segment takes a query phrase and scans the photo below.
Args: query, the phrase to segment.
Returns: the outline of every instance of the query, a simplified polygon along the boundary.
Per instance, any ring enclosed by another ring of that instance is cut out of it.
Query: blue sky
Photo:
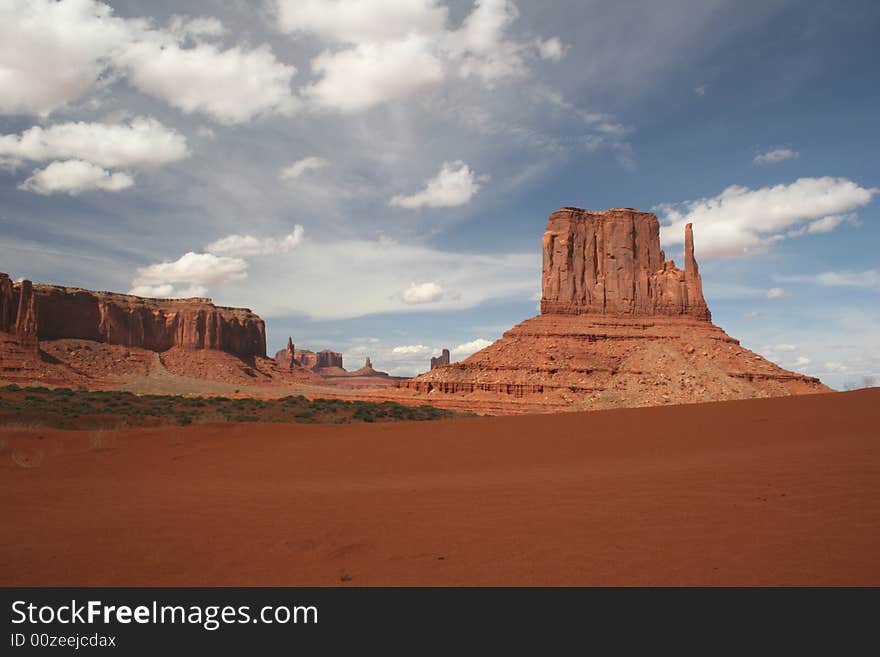
[[[270,352],[282,347],[289,334],[300,347],[339,349],[353,367],[369,354],[376,366],[396,374],[417,374],[443,346],[462,358],[536,312],[540,278],[540,239],[548,214],[566,204],[596,209],[627,205],[659,214],[667,254],[680,260],[682,223],[692,220],[706,294],[715,322],[758,353],[841,388],[880,374],[878,163],[880,87],[876,66],[880,8],[873,2],[722,1],[582,2],[383,0],[309,0],[266,2],[11,1],[0,4],[0,269],[17,278],[155,295],[208,295],[221,304],[250,306],[267,320]]]

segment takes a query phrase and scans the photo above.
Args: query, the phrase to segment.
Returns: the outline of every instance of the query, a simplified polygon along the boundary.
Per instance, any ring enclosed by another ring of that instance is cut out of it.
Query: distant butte
[[[659,225],[656,215],[624,207],[597,212],[567,206],[550,215],[542,241],[543,256],[541,314],[510,329],[496,342],[459,363],[443,364],[432,358],[430,372],[398,385],[405,391],[430,400],[432,404],[494,412],[520,412],[641,406],[826,392],[830,390],[815,378],[787,371],[745,348],[712,323],[694,253],[694,235],[690,223],[685,230],[685,270],[678,269],[660,248]]]

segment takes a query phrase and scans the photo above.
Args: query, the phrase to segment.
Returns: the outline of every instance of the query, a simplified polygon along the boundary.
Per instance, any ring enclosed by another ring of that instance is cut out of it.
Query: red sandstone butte
[[[543,238],[542,313],[569,314],[673,315],[685,315],[708,321],[711,317],[702,293],[702,283],[693,254],[693,233],[690,225],[686,228],[685,271],[677,269],[660,248],[659,223],[656,215],[627,208],[615,208],[599,212],[567,207],[551,214]]]
[[[685,230],[685,271],[679,270],[661,251],[657,216],[624,207],[597,212],[565,207],[551,215],[542,240],[543,258],[541,316],[526,320],[503,334],[501,339],[459,363],[438,367],[398,387],[437,406],[494,413],[506,413],[647,406],[824,392],[830,390],[817,379],[788,371],[747,350],[713,323],[702,292],[702,283],[694,253],[694,236],[691,224]]]
[[[316,371],[324,369],[332,369],[343,370],[343,357],[341,353],[326,349],[316,352],[298,349],[295,352],[295,357],[304,367]]]

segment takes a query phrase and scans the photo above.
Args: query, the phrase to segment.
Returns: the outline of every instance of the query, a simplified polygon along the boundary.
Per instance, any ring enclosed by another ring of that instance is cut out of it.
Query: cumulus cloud
[[[126,38],[125,22],[112,16],[112,9],[103,3],[80,0],[61,2],[50,0],[10,0],[0,4],[0,70],[3,92],[0,96],[0,114],[28,114],[45,116],[67,103],[78,99],[92,89],[109,65],[109,55]]]
[[[795,367],[802,367],[811,364],[811,359],[807,357],[802,356],[798,356],[792,365]]]
[[[773,287],[766,292],[766,299],[774,299],[781,298],[787,295],[786,291],[780,287]]]
[[[789,149],[779,149],[757,154],[753,159],[754,164],[761,165],[774,164],[789,159],[793,159],[799,156],[799,152]]]
[[[204,253],[188,252],[175,261],[167,261],[139,268],[132,283],[132,294],[141,294],[151,290],[155,294],[159,292],[172,292],[174,284],[183,284],[189,286],[197,286],[203,295],[206,291],[204,286],[225,284],[246,278],[247,274],[247,264],[243,259]]]
[[[826,233],[832,231],[845,222],[854,224],[858,222],[855,215],[850,214],[848,215],[831,215],[817,220],[810,223],[806,229],[808,233]]]
[[[411,195],[396,195],[390,199],[389,205],[412,209],[424,207],[450,207],[462,205],[468,203],[477,193],[481,187],[480,183],[488,179],[486,176],[477,176],[473,170],[463,161],[444,162],[438,174],[425,182],[425,188]]]
[[[293,163],[283,168],[279,175],[282,180],[295,179],[307,172],[321,169],[329,166],[330,162],[323,158],[315,156],[308,156]]]
[[[176,288],[172,285],[168,284],[154,286],[144,285],[134,286],[129,292],[129,294],[143,297],[154,298],[182,298],[205,297],[208,293],[207,287],[194,285],[183,288]]]
[[[742,186],[731,186],[715,197],[699,199],[675,205],[664,205],[657,208],[663,218],[661,236],[665,245],[675,245],[684,242],[684,224],[693,222],[698,255],[703,258],[747,256],[767,251],[774,242],[794,235],[786,233],[832,216],[850,212],[869,203],[880,190],[865,188],[845,178],[822,177],[818,178],[802,178],[789,185],[782,184],[753,190]],[[827,221],[822,227],[826,228],[834,221]]]
[[[433,352],[434,348],[424,345],[419,344],[417,345],[405,345],[397,346],[392,349],[392,353],[397,354],[404,354],[408,355],[419,354],[427,354]]]
[[[420,284],[412,283],[402,294],[402,298],[404,302],[410,305],[417,305],[421,304],[434,303],[441,300],[444,295],[444,290],[440,285],[434,282],[425,282]]]
[[[413,33],[438,34],[444,30],[449,11],[435,0],[277,0],[268,4],[274,10],[278,26],[282,31],[309,33],[327,40],[349,43],[356,43],[403,38]]]
[[[223,50],[211,43],[199,43],[192,47],[185,48],[160,36],[131,43],[117,59],[127,72],[129,81],[141,91],[160,99],[186,113],[200,112],[223,124],[244,123],[259,115],[272,114],[289,114],[297,108],[297,102],[290,89],[291,78],[296,74],[296,68],[278,61],[267,44],[252,49],[236,46]]]
[[[140,167],[153,167],[189,157],[189,151],[185,137],[151,117],[137,117],[127,122],[116,124],[80,122],[72,122],[57,124],[47,127],[35,126],[19,134],[0,135],[0,155],[22,160],[43,161],[61,159],[79,159],[107,167],[129,166]]]
[[[263,255],[283,254],[289,252],[301,244],[305,232],[301,225],[296,225],[291,233],[281,237],[273,238],[259,238],[249,235],[230,235],[208,244],[205,248],[206,252],[217,255],[240,257]]]
[[[109,5],[93,0],[13,0],[0,6],[0,69],[3,75],[4,94],[0,98],[0,113],[47,115],[108,82],[123,76],[134,87],[186,112],[201,112],[223,123],[241,123],[263,114],[292,112],[298,105],[289,85],[297,69],[277,60],[269,46],[222,48],[209,41],[225,34],[225,27],[215,18],[173,16],[166,28],[156,27],[149,19],[116,17]]]
[[[538,58],[558,62],[566,49],[557,37],[522,42],[509,38],[507,31],[519,14],[511,0],[478,0],[456,29],[449,27],[449,8],[435,0],[277,0],[269,3],[279,28],[284,32],[313,35],[340,45],[323,51],[312,60],[311,69],[318,79],[303,90],[303,94],[315,107],[352,112],[359,111],[393,100],[409,97],[453,78],[479,77],[487,82],[524,74],[528,69],[528,60]]]
[[[430,43],[427,38],[416,34],[412,34],[401,40],[395,41],[360,44],[353,48],[334,52],[328,51],[320,54],[312,62],[312,70],[321,77],[303,91],[304,95],[318,106],[349,112],[360,111],[388,101],[406,97],[435,85],[444,79],[445,72],[442,63],[430,50]]]
[[[55,161],[42,169],[35,169],[30,177],[19,185],[20,189],[37,193],[43,195],[50,195],[56,193],[65,193],[71,195],[76,195],[84,191],[97,190],[114,192],[126,189],[133,185],[133,179],[129,174],[120,172],[112,173],[95,164],[80,160]]]
[[[482,338],[478,338],[473,341],[461,344],[455,347],[451,350],[451,355],[460,358],[465,358],[480,350],[485,348],[492,344],[493,342]]]

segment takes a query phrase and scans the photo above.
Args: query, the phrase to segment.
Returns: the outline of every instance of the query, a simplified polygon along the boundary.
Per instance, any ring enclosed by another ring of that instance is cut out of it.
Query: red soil
[[[93,433],[33,429],[3,430],[0,475],[6,538],[0,545],[0,585],[421,585],[880,585],[880,389],[853,392],[598,412],[378,425],[215,425]]]

